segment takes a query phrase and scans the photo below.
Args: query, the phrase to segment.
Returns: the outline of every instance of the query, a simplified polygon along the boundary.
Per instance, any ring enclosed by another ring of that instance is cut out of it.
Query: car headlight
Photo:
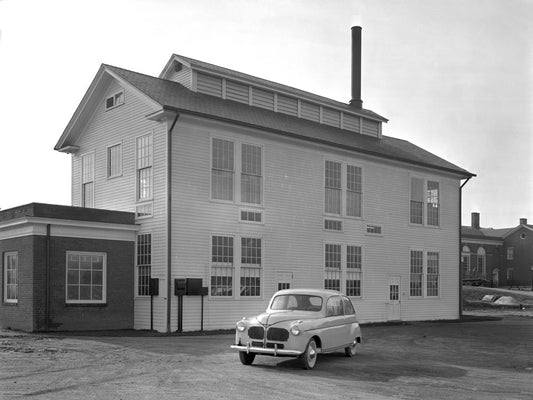
[[[240,321],[238,322],[236,327],[237,331],[242,332],[244,332],[246,328],[246,324],[242,321]]]
[[[301,332],[300,327],[297,325],[295,325],[290,328],[290,330],[291,334],[295,336],[298,336]]]

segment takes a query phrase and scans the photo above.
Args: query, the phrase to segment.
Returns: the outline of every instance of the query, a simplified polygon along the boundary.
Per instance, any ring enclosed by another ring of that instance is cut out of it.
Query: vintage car
[[[246,365],[252,364],[257,354],[284,357],[299,357],[302,361],[304,368],[311,369],[317,364],[317,354],[336,351],[343,349],[347,357],[355,356],[358,346],[362,341],[362,335],[354,307],[349,298],[336,291],[312,289],[289,289],[276,292],[273,296],[265,313],[252,318],[246,317],[236,323],[235,344],[230,347],[239,351],[239,357],[241,362]]]

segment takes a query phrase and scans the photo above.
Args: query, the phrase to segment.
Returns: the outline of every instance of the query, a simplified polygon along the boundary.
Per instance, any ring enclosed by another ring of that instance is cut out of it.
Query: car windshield
[[[275,297],[272,302],[270,308],[273,310],[289,310],[312,311],[320,311],[322,307],[322,298],[318,296],[309,295],[301,294],[289,294],[285,295],[280,295]]]

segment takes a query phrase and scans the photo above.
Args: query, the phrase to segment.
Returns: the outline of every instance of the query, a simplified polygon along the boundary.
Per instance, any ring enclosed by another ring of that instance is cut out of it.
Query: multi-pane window
[[[82,188],[81,199],[82,207],[90,208],[94,207],[94,153],[90,153],[82,156],[81,159],[81,174]]]
[[[325,212],[333,214],[341,215],[341,200],[342,196],[341,175],[341,163],[330,161],[325,161]]]
[[[213,199],[233,201],[234,197],[234,143],[230,141],[221,139],[213,138],[212,143],[212,186],[211,191]]]
[[[241,248],[240,291],[240,295],[245,297],[252,296],[260,296],[261,292],[261,261],[262,257],[261,238],[251,238],[243,237],[241,240]]]
[[[153,195],[153,137],[151,133],[137,138],[136,145],[137,151],[136,155],[137,165],[137,200],[144,200],[151,199]]]
[[[262,151],[261,147],[247,144],[242,144],[241,150],[241,202],[245,203],[258,204],[262,204]]]
[[[424,190],[424,180],[417,178],[411,178],[411,188],[410,211],[410,222],[414,224],[422,224],[423,222]]]
[[[105,303],[106,299],[106,257],[105,253],[71,252],[67,252],[66,291],[66,303]]]
[[[486,253],[484,248],[480,247],[477,251],[477,257],[476,272],[484,277],[486,272],[485,263],[486,265]]]
[[[109,109],[116,107],[124,103],[124,93],[125,92],[121,91],[111,96],[106,98],[106,110]]]
[[[4,296],[4,302],[9,303],[18,303],[18,252],[8,252],[4,254],[4,280],[3,278],[4,286],[3,290]]]
[[[469,277],[470,275],[471,270],[470,263],[470,257],[471,253],[470,252],[470,248],[467,246],[463,246],[461,254],[461,266],[463,277]]]
[[[122,147],[121,143],[116,145],[110,146],[107,149],[107,177],[110,178],[122,175]]]
[[[427,224],[431,226],[439,226],[439,220],[440,198],[439,183],[434,181],[427,181]]]
[[[324,288],[327,289],[340,291],[341,263],[341,244],[325,244],[325,279]]]
[[[362,262],[362,250],[360,246],[356,246],[348,245],[346,249],[346,294],[348,296],[356,297],[361,296],[361,284]]]
[[[150,295],[151,262],[151,257],[152,239],[151,234],[139,234],[137,237],[137,296],[146,296]]]
[[[362,175],[360,167],[356,167],[351,165],[347,165],[347,169],[346,204],[346,215],[354,217],[361,217],[362,209],[362,181],[361,177]]]
[[[507,250],[507,260],[513,260],[514,258],[514,248],[512,247],[508,247]]]
[[[224,296],[228,297],[233,295],[234,253],[234,249],[233,244],[234,238],[230,236],[212,236],[211,255],[211,296]]]
[[[410,253],[410,297],[421,297],[423,294],[423,251],[416,251],[412,250]]]
[[[439,226],[440,222],[440,187],[439,182],[427,180],[427,181],[421,178],[411,177],[410,184],[410,222],[413,224],[424,224],[424,219],[427,226]]]
[[[427,296],[439,296],[439,252],[428,252],[427,255]]]

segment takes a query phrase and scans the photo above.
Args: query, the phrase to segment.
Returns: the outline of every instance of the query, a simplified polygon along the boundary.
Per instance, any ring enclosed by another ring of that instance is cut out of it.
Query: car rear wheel
[[[242,364],[247,365],[251,365],[253,362],[255,358],[256,354],[254,353],[249,353],[242,351],[240,352],[239,353],[239,358]]]
[[[317,351],[317,347],[316,343],[314,339],[310,339],[310,340],[307,345],[306,349],[302,356],[303,365],[305,369],[313,369],[316,364],[318,352]]]
[[[354,342],[349,346],[345,348],[345,353],[346,357],[354,357],[357,353],[358,349],[356,340],[354,340]]]

